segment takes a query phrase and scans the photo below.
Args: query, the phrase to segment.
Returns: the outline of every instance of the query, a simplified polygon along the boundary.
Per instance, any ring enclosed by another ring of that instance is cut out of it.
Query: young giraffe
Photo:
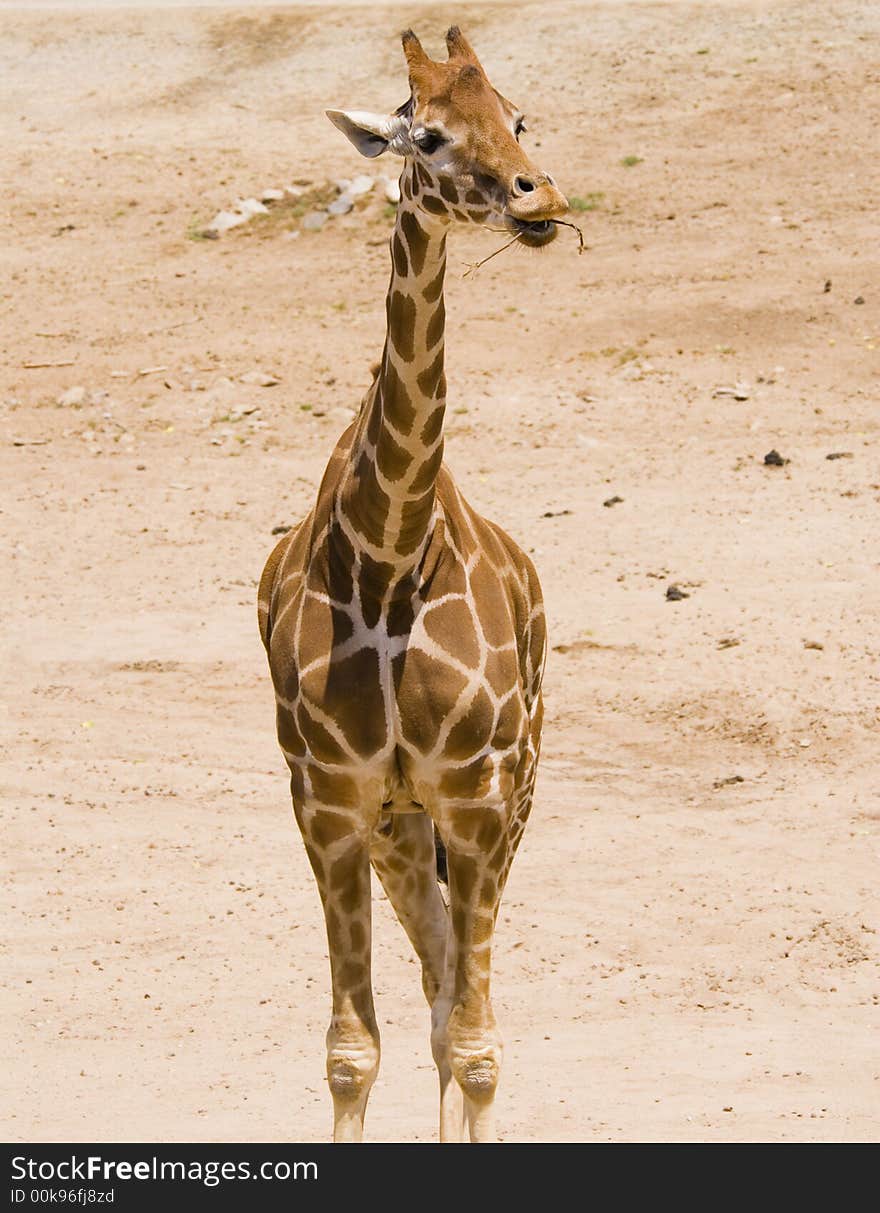
[[[291,771],[292,800],[324,907],[332,975],[332,1017],[327,1036],[327,1073],[334,1106],[334,1140],[361,1140],[366,1102],[378,1069],[379,1039],[371,992],[371,862],[421,961],[423,990],[432,1009],[432,1049],[441,1082],[440,1140],[460,1140],[467,1124],[472,1141],[493,1140],[493,1100],[501,1066],[501,1043],[490,1001],[490,946],[502,891],[530,809],[540,742],[545,631],[541,590],[532,563],[500,528],[474,512],[442,465],[445,400],[443,291],[447,232],[453,222],[502,225],[531,247],[549,243],[568,204],[551,179],[533,165],[519,145],[523,115],[493,88],[468,42],[455,26],[447,32],[448,62],[432,62],[411,30],[402,35],[412,96],[391,116],[328,110],[328,116],[362,154],[372,157],[389,150],[404,158],[400,204],[391,243],[392,273],[387,299],[387,334],[382,359],[360,411],[331,456],[312,513],[277,545],[266,566],[259,589],[260,623],[276,693],[278,739]],[[448,857],[449,911],[438,889],[435,828]]]

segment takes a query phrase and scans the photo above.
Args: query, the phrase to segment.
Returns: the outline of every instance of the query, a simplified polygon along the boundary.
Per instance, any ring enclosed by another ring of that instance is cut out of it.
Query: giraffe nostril
[[[529,178],[522,176],[517,176],[514,180],[514,187],[518,193],[529,193],[534,191],[536,187],[534,181]]]

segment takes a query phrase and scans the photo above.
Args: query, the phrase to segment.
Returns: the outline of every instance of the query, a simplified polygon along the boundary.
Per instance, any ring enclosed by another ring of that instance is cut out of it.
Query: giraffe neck
[[[446,219],[429,215],[413,203],[412,165],[406,165],[401,183],[402,195],[391,243],[392,273],[386,302],[387,333],[379,372],[362,409],[351,451],[350,466],[339,501],[349,539],[364,556],[388,567],[398,579],[417,565],[433,530],[436,481],[443,455],[443,425],[446,403],[444,364],[445,311],[443,293],[446,258]]]

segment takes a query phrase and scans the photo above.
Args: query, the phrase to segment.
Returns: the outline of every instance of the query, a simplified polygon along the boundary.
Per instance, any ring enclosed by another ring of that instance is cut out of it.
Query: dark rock
[[[673,584],[667,587],[665,597],[667,601],[678,601],[689,598],[690,594],[686,592],[676,585]]]
[[[783,458],[777,450],[773,449],[764,456],[763,462],[765,466],[780,467],[787,465],[790,461],[786,458]]]

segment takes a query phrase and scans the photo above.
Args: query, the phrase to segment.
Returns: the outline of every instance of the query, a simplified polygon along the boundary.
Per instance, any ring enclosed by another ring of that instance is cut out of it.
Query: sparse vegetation
[[[264,239],[269,238],[284,230],[295,230],[303,216],[312,211],[322,211],[337,195],[336,187],[329,183],[306,189],[300,196],[287,198],[271,203],[267,214],[258,214],[247,224],[232,231]]]
[[[628,155],[622,158],[621,163],[625,168],[633,167],[641,163],[642,163],[642,158],[636,155]]]
[[[194,216],[188,225],[186,231],[186,239],[193,241],[204,241],[210,239],[206,234],[205,229],[208,221]]]
[[[570,210],[577,212],[588,212],[597,209],[604,197],[603,192],[592,192],[582,196],[573,196],[569,198]]]

